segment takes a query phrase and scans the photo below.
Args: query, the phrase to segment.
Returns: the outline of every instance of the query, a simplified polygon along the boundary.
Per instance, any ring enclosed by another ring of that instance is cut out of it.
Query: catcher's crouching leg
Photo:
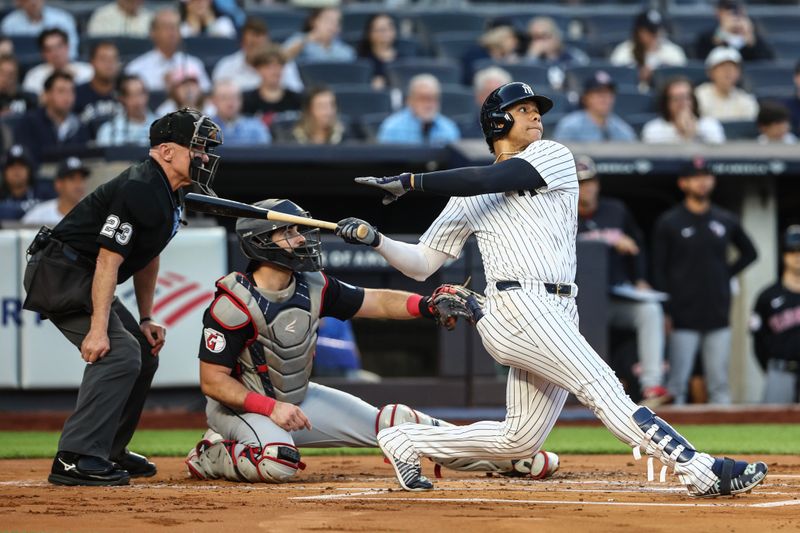
[[[525,477],[529,476],[535,479],[543,479],[549,477],[559,469],[559,457],[554,453],[540,450],[530,458],[515,460],[498,460],[463,458],[432,458],[436,464],[435,471],[436,477],[441,477],[440,471],[442,466],[453,470],[494,473],[515,477]],[[380,409],[376,421],[376,433],[385,428],[400,425],[404,423],[412,423],[435,426],[453,426],[449,423],[433,417],[402,404],[388,404]]]
[[[231,440],[218,440],[214,442],[205,438],[190,452],[185,463],[192,477],[203,480],[220,478],[235,481],[282,483],[293,477],[299,469],[304,469],[305,465],[300,459],[300,454],[295,446],[285,443],[270,443],[263,447],[250,446]]]

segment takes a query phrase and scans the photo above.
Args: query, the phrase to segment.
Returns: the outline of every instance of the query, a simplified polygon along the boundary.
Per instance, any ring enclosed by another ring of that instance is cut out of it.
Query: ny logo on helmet
[[[534,93],[531,87],[527,84],[524,83],[521,85],[523,90],[526,94],[534,95]]]

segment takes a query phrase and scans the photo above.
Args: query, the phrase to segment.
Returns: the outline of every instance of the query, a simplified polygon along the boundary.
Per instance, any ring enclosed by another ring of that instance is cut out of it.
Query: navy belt
[[[571,297],[573,290],[573,284],[549,283],[543,283],[545,289],[548,293],[560,296]],[[522,288],[522,285],[517,281],[503,280],[505,281],[496,281],[495,285],[498,291],[506,291],[512,289]]]

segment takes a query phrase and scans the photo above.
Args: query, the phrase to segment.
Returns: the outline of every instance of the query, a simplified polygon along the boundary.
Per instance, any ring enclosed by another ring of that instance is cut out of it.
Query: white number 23
[[[127,222],[120,224],[120,220],[118,216],[111,214],[107,218],[105,223],[100,231],[100,234],[106,237],[115,239],[119,244],[124,246],[129,242],[133,232],[133,227]]]

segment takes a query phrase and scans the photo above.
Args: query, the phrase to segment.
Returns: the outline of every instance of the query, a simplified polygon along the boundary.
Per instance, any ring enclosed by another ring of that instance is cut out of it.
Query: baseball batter
[[[458,316],[470,318],[471,314],[465,307],[469,292],[458,286],[441,286],[430,298],[406,292],[355,287],[321,273],[319,230],[298,231],[298,225],[264,220],[240,219],[235,227],[243,252],[251,261],[246,274],[234,272],[217,281],[217,295],[205,313],[199,356],[201,388],[207,397],[207,416],[210,429],[185,461],[191,475],[199,479],[216,478],[254,482],[285,482],[304,466],[297,447],[375,447],[378,430],[409,421],[433,426],[450,425],[402,405],[392,404],[380,410],[350,394],[310,382],[319,319],[325,315],[347,320],[352,317],[408,319],[423,316],[452,329]],[[545,477],[558,469],[558,456],[542,451],[520,460],[510,457],[492,461],[432,454],[436,463],[453,469]],[[289,200],[266,200],[256,206],[307,218],[307,213]]]
[[[362,240],[355,233],[361,221],[350,219],[341,220],[336,232],[348,242],[370,244],[391,264],[412,278],[422,281],[439,268],[448,257],[457,257],[470,234],[477,238],[487,278],[485,306],[476,324],[485,347],[499,363],[510,366],[507,390],[507,414],[504,422],[485,421],[462,427],[442,427],[407,424],[384,429],[378,435],[378,443],[394,467],[401,486],[407,490],[427,490],[433,486],[421,473],[420,458],[429,456],[504,458],[527,456],[540,448],[553,426],[569,392],[590,408],[616,437],[632,447],[636,458],[641,450],[650,456],[648,467],[652,478],[652,457],[663,461],[662,480],[669,466],[693,496],[711,496],[747,492],[764,479],[768,468],[763,462],[752,463],[716,458],[696,450],[684,437],[646,407],[639,407],[626,395],[617,377],[579,332],[574,279],[578,185],[572,153],[565,146],[543,139],[541,116],[553,108],[552,100],[537,94],[525,83],[513,82],[494,90],[483,103],[479,118],[490,150],[497,158],[494,165],[379,178],[357,178],[357,182],[383,189],[386,204],[413,189],[452,197],[445,208],[416,245],[393,241],[373,230]]]

